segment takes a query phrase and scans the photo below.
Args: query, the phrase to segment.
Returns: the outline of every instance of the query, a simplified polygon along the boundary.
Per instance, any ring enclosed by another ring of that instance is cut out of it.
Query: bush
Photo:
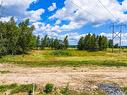
[[[54,56],[71,56],[70,52],[61,50],[59,50],[51,52],[51,55]]]
[[[44,92],[47,93],[51,93],[53,91],[54,85],[49,83],[45,85]]]

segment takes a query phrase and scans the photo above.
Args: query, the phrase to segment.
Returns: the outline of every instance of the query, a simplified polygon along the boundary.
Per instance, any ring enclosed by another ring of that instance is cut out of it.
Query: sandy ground
[[[121,86],[126,86],[127,88],[127,68],[122,67],[120,68],[112,67],[114,68],[108,67],[51,67],[45,68],[47,67],[37,68],[20,67],[13,65],[4,64],[0,64],[0,71],[9,71],[9,73],[5,73],[5,74],[0,73],[0,84],[8,84],[15,83],[24,84],[35,83],[39,85],[43,85],[47,83],[53,83],[57,86],[64,86],[68,84],[68,82],[71,88],[77,89],[96,88],[98,83],[116,83],[120,85]]]

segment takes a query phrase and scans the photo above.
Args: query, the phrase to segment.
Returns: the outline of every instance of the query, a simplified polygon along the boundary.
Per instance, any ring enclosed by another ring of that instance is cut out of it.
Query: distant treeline
[[[19,54],[26,53],[30,50],[35,49],[40,49],[42,50],[46,48],[55,49],[55,50],[66,49],[69,47],[68,36],[67,36],[62,40],[55,38],[56,39],[47,36],[49,35],[46,35],[43,37],[33,35],[34,27],[29,25],[29,19],[27,19],[23,21],[18,24],[15,21],[13,17],[7,22],[0,22],[0,54],[4,55],[11,54]],[[109,47],[110,49],[113,45],[113,41],[112,40],[108,40],[107,37],[103,36],[98,36],[94,34],[89,34],[85,36],[80,38],[80,39],[77,46],[71,46],[73,49],[74,47],[77,48],[79,50],[97,51],[100,51],[105,50]],[[118,47],[118,44],[117,44],[113,47]]]
[[[36,41],[36,48],[38,49],[42,49],[42,50],[48,47],[48,48],[58,50],[63,49],[67,49],[69,45],[68,40],[68,36],[65,37],[64,40],[60,40],[56,38],[57,39],[54,39],[47,36],[49,35],[47,35],[41,38],[39,37],[41,36],[37,36]]]
[[[76,49],[81,50],[96,51],[102,51],[108,49],[106,48],[111,48],[113,46],[113,42],[112,40],[108,40],[107,37],[103,36],[97,36],[94,34],[90,34],[89,32],[89,34],[85,36],[80,38],[78,42],[78,45],[72,46],[73,45],[69,45],[68,38],[68,36],[66,36],[63,40],[55,39],[48,37],[48,35],[47,35],[42,38],[39,37],[41,36],[37,36],[36,41],[36,49],[42,49],[42,50],[48,47],[48,48],[57,50],[62,49],[67,49],[68,47],[71,48],[78,48]],[[118,47],[117,44],[113,47]]]
[[[78,46],[77,46],[79,50],[83,50],[94,51],[101,50],[99,51],[106,50],[108,47],[108,41],[107,37],[103,36],[97,36],[94,34],[90,34],[90,33],[84,37],[81,37],[78,43]]]

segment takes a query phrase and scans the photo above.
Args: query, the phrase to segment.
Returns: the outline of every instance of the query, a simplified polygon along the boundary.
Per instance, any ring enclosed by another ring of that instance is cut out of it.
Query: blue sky
[[[14,16],[17,21],[22,20],[26,18],[30,18],[31,24],[35,25],[36,30],[34,32],[35,35],[39,35],[42,37],[47,34],[51,37],[62,39],[67,35],[69,36],[70,44],[77,44],[77,42],[81,36],[85,36],[88,33],[94,33],[98,35],[104,35],[108,37],[109,38],[111,38],[111,26],[114,21],[118,24],[123,23],[121,24],[126,24],[127,20],[127,14],[126,16],[127,10],[127,0],[100,0],[103,4],[112,14],[112,15],[97,1],[99,0],[18,0],[14,0],[13,3],[9,0],[3,0],[3,9],[4,9],[2,13],[3,16],[1,20],[5,21],[9,19],[11,17],[9,16]],[[122,44],[127,46],[126,41],[127,43],[126,38],[127,38],[126,29],[124,29]],[[119,32],[119,28],[117,26],[114,31]],[[118,39],[116,39],[116,44],[118,41]]]

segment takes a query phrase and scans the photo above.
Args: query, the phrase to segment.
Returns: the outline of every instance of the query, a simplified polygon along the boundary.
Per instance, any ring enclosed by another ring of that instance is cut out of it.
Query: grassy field
[[[80,92],[72,90],[71,90],[67,87],[62,87],[58,89],[58,88],[53,87],[51,92],[49,93],[45,93],[44,89],[46,88],[44,87],[36,87],[34,91],[35,91],[36,95],[105,95],[101,90],[97,89],[91,92],[85,92],[87,91]],[[2,94],[3,95],[3,93],[5,93],[9,90],[10,90],[9,95],[11,94],[12,95],[28,95],[29,91],[32,91],[32,84],[22,85],[14,84],[10,84],[12,85],[0,85],[0,95]],[[48,89],[50,89],[49,87]]]
[[[44,87],[40,87],[36,86],[34,92],[35,90],[36,95],[106,95],[104,92],[99,89],[96,89],[90,92],[88,91],[84,91],[80,92],[82,91],[78,92],[80,91],[70,90],[69,87],[66,87],[56,88],[54,85],[51,92],[49,93],[45,93],[44,89],[46,88]],[[26,95],[31,91],[33,90],[33,86],[32,84],[22,85],[15,84],[12,84],[8,85],[0,85],[0,94],[6,93],[8,90],[11,95],[13,94],[16,95]],[[127,93],[127,88],[125,87],[126,88],[121,88],[123,92],[124,91],[126,95]],[[49,87],[48,89],[50,89]]]
[[[1,94],[8,91],[9,89],[10,91],[10,93],[13,94],[20,93],[27,92],[31,90],[32,92],[32,84],[22,85],[14,84],[10,84],[12,85],[0,85],[0,94]]]
[[[101,66],[127,66],[127,49],[124,49],[120,54],[117,49],[116,51],[115,49],[115,53],[112,53],[110,48],[106,51],[92,52],[83,51],[79,51],[74,49],[62,50],[51,50],[47,49],[45,50],[34,50],[28,53],[29,54],[21,55],[11,55],[3,56],[0,60],[1,63],[13,63],[21,65],[29,66],[33,67],[48,66],[81,66],[85,65],[92,66],[90,65]]]
[[[14,64],[19,65],[18,69],[14,69],[16,70],[13,72],[9,69],[5,69],[7,68],[0,70],[1,77],[7,74],[8,75],[13,75],[16,71],[19,75],[21,70],[21,76],[26,74],[26,75],[30,74],[31,75],[31,73],[23,73],[22,69],[23,70],[29,69],[28,70],[28,71],[32,70],[27,68],[25,69],[20,68],[20,66],[33,67],[58,67],[65,66],[66,69],[66,66],[73,67],[88,66],[92,67],[90,66],[102,66],[103,68],[107,67],[124,67],[124,70],[126,70],[127,64],[127,49],[124,49],[120,54],[118,50],[119,49],[115,49],[115,53],[112,53],[110,48],[106,51],[92,52],[84,51],[80,51],[75,49],[61,50],[53,50],[48,49],[44,50],[33,50],[27,54],[21,55],[12,55],[2,56],[0,59],[1,66],[2,65],[11,63]],[[25,84],[27,85],[21,84],[17,84],[13,83],[15,84],[1,85],[0,86],[0,95],[5,92],[9,90],[10,92],[14,94],[17,93],[25,93],[24,95],[30,90],[32,89],[32,85],[30,84]],[[91,92],[88,91],[84,92],[80,92],[69,90],[68,93],[70,94],[61,94],[64,95],[105,95],[103,92],[98,89],[95,89],[95,91],[91,91]],[[37,92],[42,92],[39,94],[36,95],[49,95],[49,94],[42,93],[43,86],[42,88],[37,89]],[[59,95],[56,89],[50,95]],[[127,89],[126,86],[121,86],[123,89],[124,92],[127,93]],[[113,83],[121,82],[120,80],[119,82],[117,81],[121,79],[116,79],[118,80],[112,80]],[[114,69],[114,70],[111,68],[112,72],[116,72],[118,70]],[[50,72],[51,73],[55,75],[56,73],[55,68],[55,72],[54,74],[52,69]],[[107,69],[109,69],[107,73],[111,72],[109,68]],[[35,75],[39,73],[39,71],[38,69],[37,72]],[[41,71],[40,74],[42,74],[42,72],[44,71],[40,70]],[[58,91],[61,91],[61,89],[60,87]],[[100,73],[96,76],[99,77]],[[15,95],[21,95],[19,94],[18,94]],[[85,74],[86,72],[86,71],[84,72]],[[79,72],[82,73],[84,73],[83,72]],[[63,73],[62,73],[63,75],[65,74]],[[90,74],[89,72],[88,76]],[[30,76],[28,77],[29,79],[30,77]],[[101,75],[100,78],[102,78]],[[36,71],[35,69],[34,72]],[[120,68],[116,68],[118,69]],[[19,68],[20,70],[18,70]],[[46,71],[48,72],[50,71]],[[48,78],[50,78],[49,76]],[[92,79],[94,79],[93,77]],[[58,92],[60,93],[62,92]],[[59,69],[58,70],[59,72]],[[104,74],[104,71],[103,72]],[[88,92],[90,93],[87,93]]]

